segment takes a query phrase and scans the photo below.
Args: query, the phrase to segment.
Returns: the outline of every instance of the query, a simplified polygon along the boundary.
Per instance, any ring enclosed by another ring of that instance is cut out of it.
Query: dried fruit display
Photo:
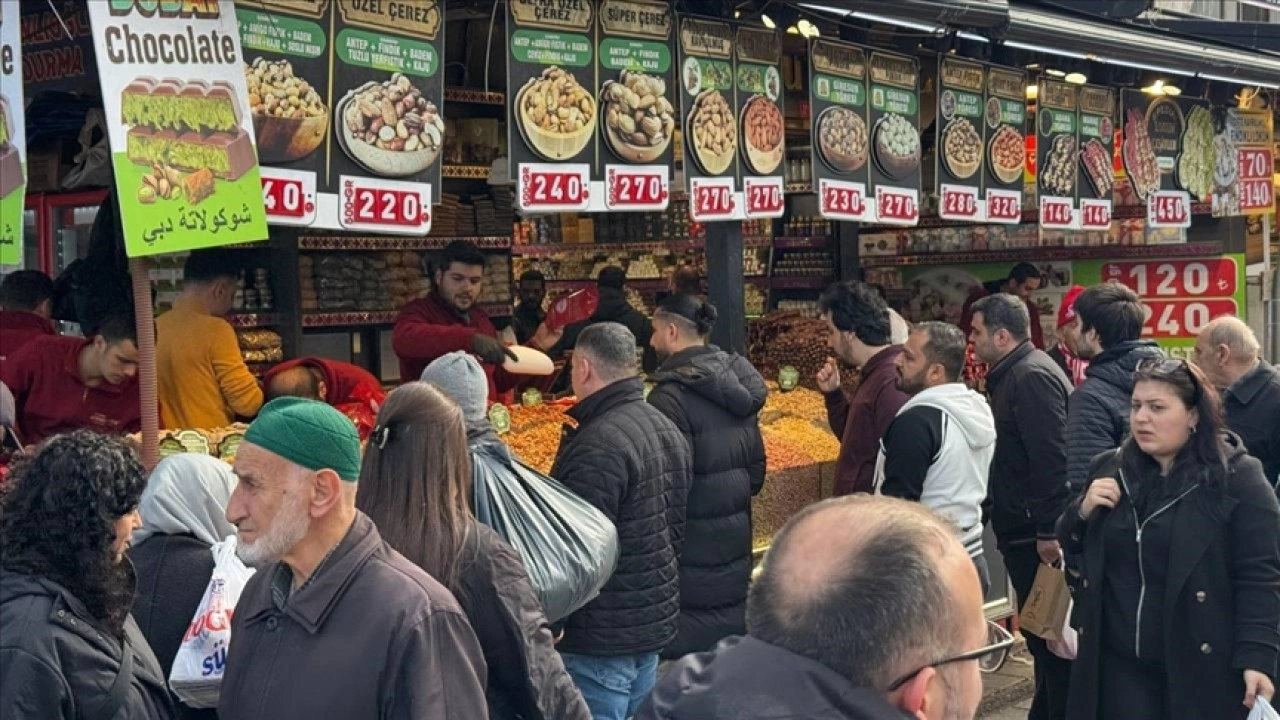
[[[761,174],[767,174],[776,170],[782,159],[783,147],[784,122],[782,114],[777,105],[762,95],[755,95],[748,100],[743,109],[742,116],[743,147],[745,159],[752,170]]]
[[[748,356],[752,363],[766,378],[776,379],[781,367],[789,365],[795,367],[800,373],[801,383],[809,387],[814,387],[816,374],[830,355],[826,345],[828,330],[824,321],[804,316],[796,312],[774,313],[752,324],[749,331]]]
[[[1195,106],[1187,117],[1186,129],[1182,139],[1182,151],[1178,161],[1178,178],[1181,185],[1197,200],[1203,202],[1208,201],[1213,190],[1216,161],[1212,122],[1209,110],[1202,106]]]
[[[1141,111],[1131,108],[1127,112],[1122,149],[1125,168],[1129,175],[1134,192],[1144,203],[1160,186],[1160,171],[1156,155],[1148,133],[1146,118]]]
[[[286,162],[299,159],[316,150],[323,141],[328,130],[329,117],[327,106],[318,91],[306,80],[295,75],[292,64],[286,60],[270,61],[258,56],[245,70],[251,111],[260,163]]]
[[[1082,146],[1080,154],[1080,163],[1097,197],[1102,198],[1109,197],[1113,187],[1114,174],[1112,156],[1098,138],[1092,138]]]
[[[1005,183],[1011,183],[1020,179],[1024,173],[1025,153],[1024,141],[1022,134],[1012,126],[1007,124],[1000,127],[991,139],[989,152],[991,165],[994,175],[1001,181]]]
[[[834,462],[840,453],[840,442],[828,428],[818,426],[815,422],[796,417],[782,417],[762,427],[762,434],[785,439],[797,447],[803,448],[810,462]],[[775,466],[771,457],[768,461],[771,468]],[[818,403],[822,402],[820,397]]]
[[[916,169],[919,164],[921,147],[919,133],[915,126],[905,117],[896,113],[887,113],[877,124],[876,132],[875,155],[878,164],[887,176],[897,179],[904,178]]]
[[[541,157],[549,161],[563,160],[576,156],[590,141],[597,122],[596,102],[591,93],[569,72],[556,66],[545,68],[540,76],[530,79],[517,93],[516,100],[519,110],[518,125],[530,148]]]
[[[706,90],[697,96],[688,121],[697,164],[709,175],[719,175],[730,167],[737,149],[737,124],[734,111],[719,90]]]
[[[944,158],[947,170],[956,179],[963,180],[973,176],[981,166],[982,152],[982,140],[977,131],[967,118],[955,118],[944,128],[942,141]]]
[[[1045,167],[1041,170],[1040,184],[1048,193],[1063,196],[1073,196],[1076,180],[1076,139],[1073,135],[1059,134],[1053,138],[1050,150],[1046,158]]]

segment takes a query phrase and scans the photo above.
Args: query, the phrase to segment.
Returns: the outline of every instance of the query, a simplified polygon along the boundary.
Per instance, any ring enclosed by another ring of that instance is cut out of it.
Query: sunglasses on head
[[[1191,364],[1186,358],[1172,358],[1160,357],[1158,358],[1151,358],[1141,361],[1136,368],[1138,379],[1168,380],[1174,375],[1181,372],[1188,378],[1193,388],[1192,406],[1199,402],[1202,391],[1201,383],[1196,374],[1191,368]]]
[[[988,622],[988,638],[991,642],[986,646],[964,653],[948,657],[926,664],[899,678],[888,687],[888,692],[896,691],[924,670],[967,661],[978,661],[980,669],[984,671],[994,671],[1004,663],[1015,640],[1012,634],[999,624]]]

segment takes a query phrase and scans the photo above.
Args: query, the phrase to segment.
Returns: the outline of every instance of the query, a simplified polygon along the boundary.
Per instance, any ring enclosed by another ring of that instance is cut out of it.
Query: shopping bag
[[[1070,618],[1073,601],[1068,603],[1067,612],[1061,627],[1058,639],[1046,641],[1047,649],[1056,656],[1066,660],[1076,660],[1078,648],[1078,637],[1076,631],[1070,624]]]
[[[474,508],[477,518],[495,531],[519,552],[549,622],[556,623],[592,600],[613,574],[619,555],[619,546],[616,528],[602,512],[553,479],[540,473],[514,458],[500,441],[487,439],[472,443]]]
[[[599,295],[596,287],[587,287],[558,300],[552,304],[546,316],[544,323],[549,330],[554,331],[573,323],[585,320],[592,316],[598,307]]]
[[[1019,614],[1019,628],[1047,640],[1060,640],[1068,616],[1071,599],[1065,580],[1064,570],[1040,563],[1033,585]]]
[[[1255,703],[1246,720],[1280,720],[1280,712],[1277,712],[1266,698],[1260,695],[1255,698]]]
[[[169,679],[171,689],[189,708],[213,708],[217,706],[231,633],[231,621],[235,607],[253,570],[246,567],[236,554],[237,537],[233,535],[211,547],[215,566],[203,598],[177,652]]]

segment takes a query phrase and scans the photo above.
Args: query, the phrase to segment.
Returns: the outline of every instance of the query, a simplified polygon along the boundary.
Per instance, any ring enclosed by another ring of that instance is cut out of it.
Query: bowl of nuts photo
[[[539,76],[529,79],[517,93],[518,125],[527,144],[536,154],[550,161],[566,160],[577,156],[592,139],[597,120],[597,106],[593,96],[572,74],[556,66],[545,68]]]
[[[251,111],[260,163],[278,163],[296,161],[315,151],[324,140],[329,126],[328,109],[319,93],[308,81],[295,75],[291,64],[288,60],[271,61],[258,56],[245,70]]]
[[[774,172],[781,163],[783,154],[784,126],[783,116],[777,105],[765,96],[758,94],[753,96],[744,104],[742,112],[742,146],[744,158],[755,173],[766,174]]]
[[[697,163],[708,176],[720,175],[730,168],[737,151],[737,119],[724,96],[716,89],[701,92],[693,104],[688,123],[693,147]]]
[[[387,82],[370,81],[347,93],[335,109],[341,121],[339,140],[344,150],[357,164],[378,175],[386,177],[402,177],[420,173],[434,162],[442,149],[445,123],[436,103],[426,98],[405,75],[395,72]]]
[[[665,96],[666,82],[661,78],[637,72],[622,71],[619,82],[609,81],[604,84],[600,97],[606,119],[604,135],[610,148],[621,160],[634,163],[646,163],[655,161],[665,152],[673,136],[675,127],[675,109]]]

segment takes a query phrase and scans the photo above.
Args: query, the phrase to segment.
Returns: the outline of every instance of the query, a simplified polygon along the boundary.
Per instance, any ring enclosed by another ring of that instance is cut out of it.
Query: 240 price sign
[[[309,226],[314,223],[316,215],[316,175],[312,172],[295,171],[263,166],[260,170],[264,205],[268,222],[275,225]]]
[[[588,209],[590,190],[590,167],[586,164],[521,163],[519,167],[517,193],[518,205],[522,211],[563,212],[582,211]]]

